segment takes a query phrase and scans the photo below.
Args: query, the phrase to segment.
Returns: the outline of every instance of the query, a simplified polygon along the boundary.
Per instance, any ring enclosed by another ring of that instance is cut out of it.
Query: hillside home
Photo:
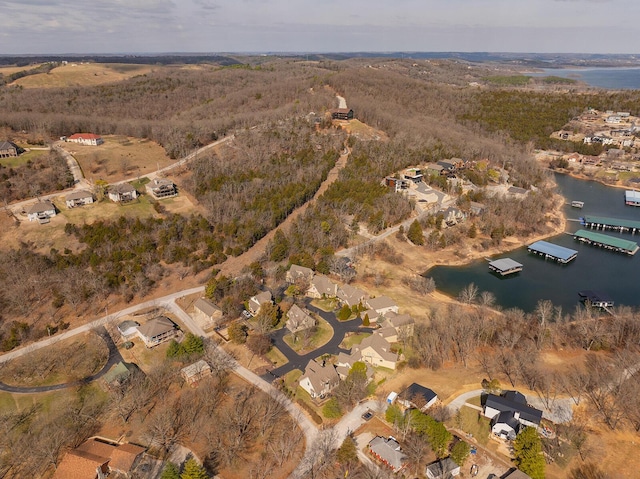
[[[415,408],[421,411],[425,411],[436,403],[438,399],[437,394],[432,390],[417,383],[413,383],[409,386],[398,395],[397,401],[405,407],[410,408]]]
[[[125,320],[117,325],[117,329],[121,336],[124,341],[127,341],[138,335],[138,330],[137,328],[141,325],[137,322],[132,320]]]
[[[428,176],[439,176],[443,174],[444,166],[441,165],[436,163],[430,163],[425,166],[425,169]]]
[[[118,387],[125,383],[133,373],[140,371],[138,367],[135,363],[127,363],[123,361],[120,361],[109,370],[102,378],[108,389],[109,388]]]
[[[175,337],[178,332],[175,323],[165,316],[159,316],[138,327],[138,335],[149,349]]]
[[[314,298],[332,298],[336,297],[337,293],[338,286],[334,283],[327,277],[323,275],[317,274],[313,278],[307,291],[307,296]]]
[[[248,302],[247,306],[249,311],[251,315],[256,316],[259,312],[262,305],[267,304],[273,304],[272,293],[269,291],[264,291],[251,297]]]
[[[66,141],[76,143],[81,145],[90,146],[96,146],[100,145],[104,143],[103,139],[98,135],[90,133],[76,133],[66,138]]]
[[[72,208],[89,204],[93,204],[94,200],[93,194],[87,190],[79,190],[73,192],[69,194],[65,197],[65,201],[67,208]]]
[[[303,374],[300,378],[299,383],[300,387],[309,393],[312,398],[321,398],[333,390],[340,382],[339,377],[333,365],[325,363],[321,364],[312,359],[307,365]]]
[[[352,354],[357,353],[359,357],[354,355],[357,359],[378,367],[383,367],[394,370],[398,359],[398,355],[391,351],[391,344],[381,336],[377,334],[373,334],[363,340],[360,344],[353,347]]]
[[[293,334],[309,329],[314,327],[316,323],[314,318],[311,317],[306,311],[302,309],[298,306],[294,304],[287,313],[288,320],[286,322],[286,328]]]
[[[415,184],[421,183],[423,179],[423,175],[421,170],[417,168],[412,168],[405,170],[403,173],[403,177],[405,180],[413,182]]]
[[[408,180],[404,179],[400,179],[393,177],[386,177],[384,181],[385,186],[389,187],[395,192],[400,192],[409,189],[409,184]]]
[[[352,120],[354,117],[354,112],[352,109],[344,108],[336,108],[338,109],[334,109],[330,110],[331,117],[332,119],[341,120]]]
[[[39,201],[37,202],[26,210],[29,221],[38,221],[41,223],[48,223],[51,218],[56,216],[56,208],[50,201],[46,200],[47,201]]]
[[[394,300],[387,296],[380,296],[380,297],[365,299],[365,305],[370,309],[374,309],[379,315],[384,315],[389,312],[398,313],[398,307]]]
[[[432,479],[449,479],[456,476],[460,475],[460,466],[456,463],[450,458],[446,458],[435,462],[431,464],[426,467],[426,474],[427,478]]]
[[[377,436],[368,443],[369,450],[372,455],[395,473],[396,473],[403,469],[407,464],[407,458],[402,452],[401,448],[398,442],[392,437],[385,438],[380,436]]]
[[[154,198],[159,199],[177,196],[178,193],[176,185],[170,180],[161,178],[155,178],[148,183],[147,183],[146,188],[147,192]]]
[[[185,367],[181,369],[181,375],[187,384],[191,385],[195,385],[199,381],[206,377],[210,376],[212,372],[210,365],[204,360],[200,360],[196,362]]]
[[[337,373],[341,380],[345,380],[347,377],[351,369],[356,362],[362,362],[360,353],[348,354],[344,352],[340,352],[337,357],[334,364]],[[369,364],[365,363],[367,371],[366,373],[368,382],[372,381],[375,373],[373,367]]]
[[[383,329],[390,328],[394,330],[395,334],[386,338],[390,342],[398,342],[399,340],[406,339],[413,335],[415,326],[415,320],[410,315],[406,314],[399,315],[389,312],[382,324]]]
[[[118,203],[124,203],[129,202],[137,198],[138,196],[137,190],[129,183],[122,183],[110,186],[108,190],[108,196],[111,201]]]
[[[309,282],[313,279],[314,273],[312,269],[298,265],[292,264],[290,268],[286,274],[286,281],[290,284],[297,283],[295,282],[301,280]]]
[[[13,143],[8,141],[2,141],[0,144],[0,158],[4,158],[17,157],[21,149]]]
[[[194,308],[193,319],[204,329],[205,329],[217,326],[222,321],[223,313],[220,308],[206,298],[198,298],[194,303]]]

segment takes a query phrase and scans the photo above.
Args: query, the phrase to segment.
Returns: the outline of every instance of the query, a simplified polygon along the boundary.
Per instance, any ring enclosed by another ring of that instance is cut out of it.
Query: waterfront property
[[[640,206],[640,192],[631,190],[627,190],[626,192],[625,190],[625,203],[626,205],[635,206]]]
[[[595,291],[587,290],[579,291],[578,294],[583,302],[587,305],[592,307],[607,308],[612,307],[614,303],[613,299],[604,293]]]
[[[634,233],[640,230],[640,221],[611,218],[607,217],[587,216],[580,218],[581,225],[591,228],[624,232],[628,231]]]
[[[617,252],[621,252],[630,255],[634,255],[638,250],[638,244],[635,242],[603,234],[580,229],[574,233],[574,239],[588,244],[597,246]]]
[[[568,263],[577,257],[577,251],[572,249],[563,247],[555,244],[544,241],[538,241],[528,246],[528,251],[546,258],[550,258],[560,263],[564,264]]]
[[[504,258],[489,262],[489,268],[491,271],[504,276],[522,271],[523,269],[523,265],[515,261],[510,258]]]

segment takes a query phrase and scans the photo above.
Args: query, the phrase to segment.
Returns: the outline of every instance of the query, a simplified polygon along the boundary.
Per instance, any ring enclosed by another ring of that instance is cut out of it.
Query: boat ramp
[[[544,241],[538,241],[528,246],[528,252],[542,256],[546,259],[549,258],[565,265],[577,257],[577,251]]]
[[[622,232],[629,232],[633,233],[640,232],[640,221],[629,220],[594,216],[586,216],[580,219],[580,221],[583,226],[595,229],[610,230]]]
[[[633,255],[637,252],[639,248],[636,242],[631,241],[620,238],[581,229],[575,232],[573,235],[576,240],[592,245],[598,246],[612,251],[624,253],[629,255]]]
[[[489,262],[489,268],[491,271],[503,276],[519,272],[523,270],[523,265],[515,261],[510,258],[504,258]]]

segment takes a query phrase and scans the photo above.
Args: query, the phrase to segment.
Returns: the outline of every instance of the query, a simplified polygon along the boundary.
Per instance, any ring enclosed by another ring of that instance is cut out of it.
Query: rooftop
[[[588,240],[594,242],[620,249],[630,253],[633,253],[638,250],[638,245],[636,242],[612,236],[581,229],[575,232],[574,235],[577,239],[583,238]]]
[[[578,252],[575,250],[544,241],[538,241],[528,246],[528,249],[537,252],[545,254],[564,261],[569,261],[573,256],[577,255]]]

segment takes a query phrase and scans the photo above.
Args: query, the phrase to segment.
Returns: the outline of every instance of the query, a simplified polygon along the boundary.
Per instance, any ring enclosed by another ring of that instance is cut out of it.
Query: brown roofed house
[[[326,395],[340,383],[339,377],[333,365],[325,363],[321,364],[312,359],[306,367],[303,376],[301,376],[299,381],[300,387],[309,393],[312,398],[320,397]]]
[[[204,329],[216,326],[222,320],[223,314],[222,310],[212,302],[205,298],[198,298],[194,303],[194,312],[193,316],[195,321]]]
[[[343,120],[352,120],[354,117],[354,113],[353,109],[345,108],[338,108],[330,110],[331,116],[332,119]]]
[[[83,443],[75,449],[67,453],[59,465],[53,477],[55,479],[105,479],[111,472],[116,472],[128,478],[141,455],[145,452],[145,448],[130,443],[120,444],[97,438],[92,438]]]
[[[248,302],[248,308],[250,313],[254,316],[258,314],[262,305],[268,303],[273,303],[271,291],[264,291],[251,297]]]
[[[366,300],[367,307],[376,311],[380,314],[384,315],[389,312],[398,313],[398,307],[394,300],[387,296],[379,296],[381,297],[371,298]]]
[[[39,201],[27,209],[27,214],[29,221],[38,221],[41,223],[48,223],[51,217],[56,216],[56,208],[50,201],[46,200],[47,201]]]
[[[159,316],[138,327],[138,335],[144,342],[149,349],[173,338],[177,333],[177,329],[175,323],[165,316]]]
[[[122,183],[113,185],[108,188],[108,195],[109,199],[115,202],[123,203],[131,201],[137,198],[138,196],[137,190],[129,183]]]
[[[291,284],[292,284],[299,280],[302,280],[310,282],[313,279],[314,273],[312,269],[302,266],[292,264],[290,268],[286,274],[286,281]]]
[[[65,197],[65,203],[68,208],[72,208],[89,204],[93,204],[94,200],[92,193],[86,190],[79,190],[73,192],[69,194]]]
[[[350,307],[356,306],[368,298],[368,296],[366,292],[360,289],[350,285],[344,284],[339,287],[337,293],[337,297],[345,304]]]
[[[12,142],[8,141],[2,141],[0,144],[0,158],[4,158],[17,157],[21,149],[16,145]]]
[[[316,323],[314,318],[311,317],[306,311],[302,309],[298,306],[294,304],[287,313],[288,320],[286,322],[286,327],[290,332],[294,334],[301,331],[314,327]]]
[[[52,479],[106,479],[109,470],[108,467],[109,459],[101,456],[81,451],[72,450],[66,453],[59,465],[57,467]]]
[[[314,298],[321,298],[325,297],[330,298],[336,297],[337,293],[337,285],[330,280],[326,276],[318,274],[314,276],[307,292],[307,296]]]

